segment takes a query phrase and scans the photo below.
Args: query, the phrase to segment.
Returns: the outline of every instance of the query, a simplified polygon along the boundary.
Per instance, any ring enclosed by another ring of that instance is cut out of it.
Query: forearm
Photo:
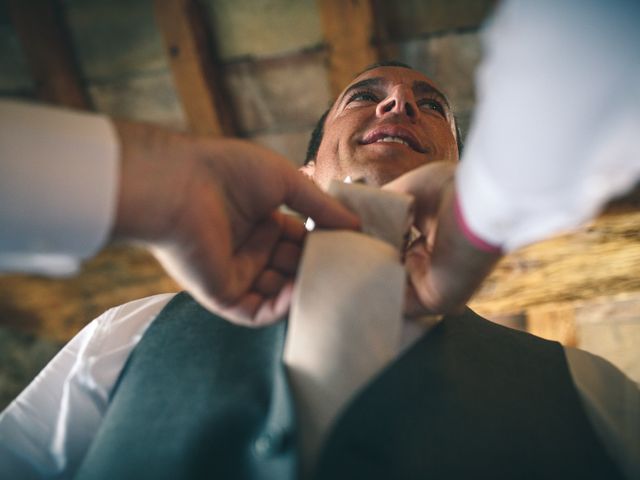
[[[153,125],[127,121],[117,120],[113,122],[120,144],[120,172],[116,214],[111,236],[112,241],[155,241],[165,232],[169,231],[178,219],[182,199],[187,198],[187,192],[194,168],[196,145],[200,139]]]

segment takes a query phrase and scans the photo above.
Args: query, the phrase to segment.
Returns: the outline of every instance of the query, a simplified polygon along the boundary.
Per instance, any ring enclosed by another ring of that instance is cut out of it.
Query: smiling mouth
[[[372,143],[397,143],[411,147],[411,146],[408,142],[403,139],[399,137],[393,136],[386,136],[384,137],[379,139]]]
[[[368,134],[361,143],[365,145],[380,143],[392,143],[406,146],[415,151],[421,153],[425,153],[425,149],[421,146],[419,141],[411,134],[403,129],[397,127],[393,128],[383,127]]]

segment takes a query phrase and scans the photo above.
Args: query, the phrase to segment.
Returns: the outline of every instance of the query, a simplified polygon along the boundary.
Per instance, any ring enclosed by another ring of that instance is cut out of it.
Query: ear
[[[300,167],[299,170],[302,174],[306,176],[310,179],[313,180],[316,164],[315,166],[315,161],[311,160],[307,164]]]

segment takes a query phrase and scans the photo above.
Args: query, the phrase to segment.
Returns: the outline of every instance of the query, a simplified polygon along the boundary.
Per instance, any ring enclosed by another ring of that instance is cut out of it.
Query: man
[[[426,175],[421,175],[419,185],[411,189],[401,183],[388,185],[389,189],[410,192],[418,198],[418,220],[426,224],[438,213],[443,188],[451,182],[461,147],[460,135],[448,99],[430,80],[417,72],[407,73],[406,65],[396,64],[400,70],[388,71],[384,77],[368,77],[351,84],[338,98],[331,109],[323,115],[312,137],[303,172],[326,190],[331,179],[358,178],[372,185],[381,186],[423,165],[432,164]],[[455,287],[446,281],[438,281],[437,290],[423,293],[423,276],[435,268],[428,268],[427,243],[432,248],[435,239],[433,230],[426,243],[416,243],[408,253],[406,264],[410,277],[417,280],[411,287],[407,313],[416,313],[425,309],[438,312],[460,310],[479,282],[477,278],[488,272],[499,257],[498,252],[479,252],[473,247],[473,255],[465,255],[465,276],[457,275]],[[440,240],[435,261],[446,265],[446,269],[458,267],[455,256],[469,250],[465,237],[458,234],[457,229],[440,229],[446,232],[446,241]],[[447,301],[451,291],[453,300]],[[422,293],[420,302],[416,295]]]
[[[208,313],[185,295],[164,295],[132,302],[104,314],[77,336],[0,419],[0,454],[7,472],[68,477],[78,472],[79,478],[201,478],[292,478],[296,473],[295,418],[281,355],[287,325],[284,321],[262,329],[245,329]],[[467,311],[447,318],[418,339],[350,401],[339,416],[327,440],[316,471],[319,478],[414,478],[432,475],[441,478],[495,477],[500,478],[620,478],[629,456],[620,433],[626,417],[619,412],[607,418],[601,412],[616,412],[584,374],[585,359],[594,365],[595,384],[604,380],[615,404],[624,394],[637,399],[637,389],[611,366],[591,355],[563,350],[559,345],[491,324]],[[405,66],[380,66],[365,71],[346,88],[326,115],[320,147],[303,171],[320,184],[350,176],[379,185],[421,165],[446,165],[457,161],[455,123],[445,97],[429,78]],[[416,255],[427,255],[423,244]]]

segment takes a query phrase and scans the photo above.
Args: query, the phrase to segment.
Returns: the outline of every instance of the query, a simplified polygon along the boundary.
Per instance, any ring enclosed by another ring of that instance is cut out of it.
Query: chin
[[[359,175],[353,175],[351,179],[364,179],[364,184],[372,186],[380,187],[385,184],[400,176],[400,174],[392,174],[388,172],[372,171],[374,172],[370,172],[362,173]]]
[[[405,158],[389,157],[383,158],[377,157],[359,165],[360,168],[354,169],[351,175],[352,179],[364,178],[367,184],[374,186],[381,186],[394,180],[404,174],[410,171],[420,167],[429,162],[424,157],[416,158]]]
[[[361,178],[364,177],[368,185],[377,186],[381,186],[392,181],[406,173],[422,165],[412,165],[404,168],[400,167],[392,168],[381,168],[373,169],[360,175]]]

